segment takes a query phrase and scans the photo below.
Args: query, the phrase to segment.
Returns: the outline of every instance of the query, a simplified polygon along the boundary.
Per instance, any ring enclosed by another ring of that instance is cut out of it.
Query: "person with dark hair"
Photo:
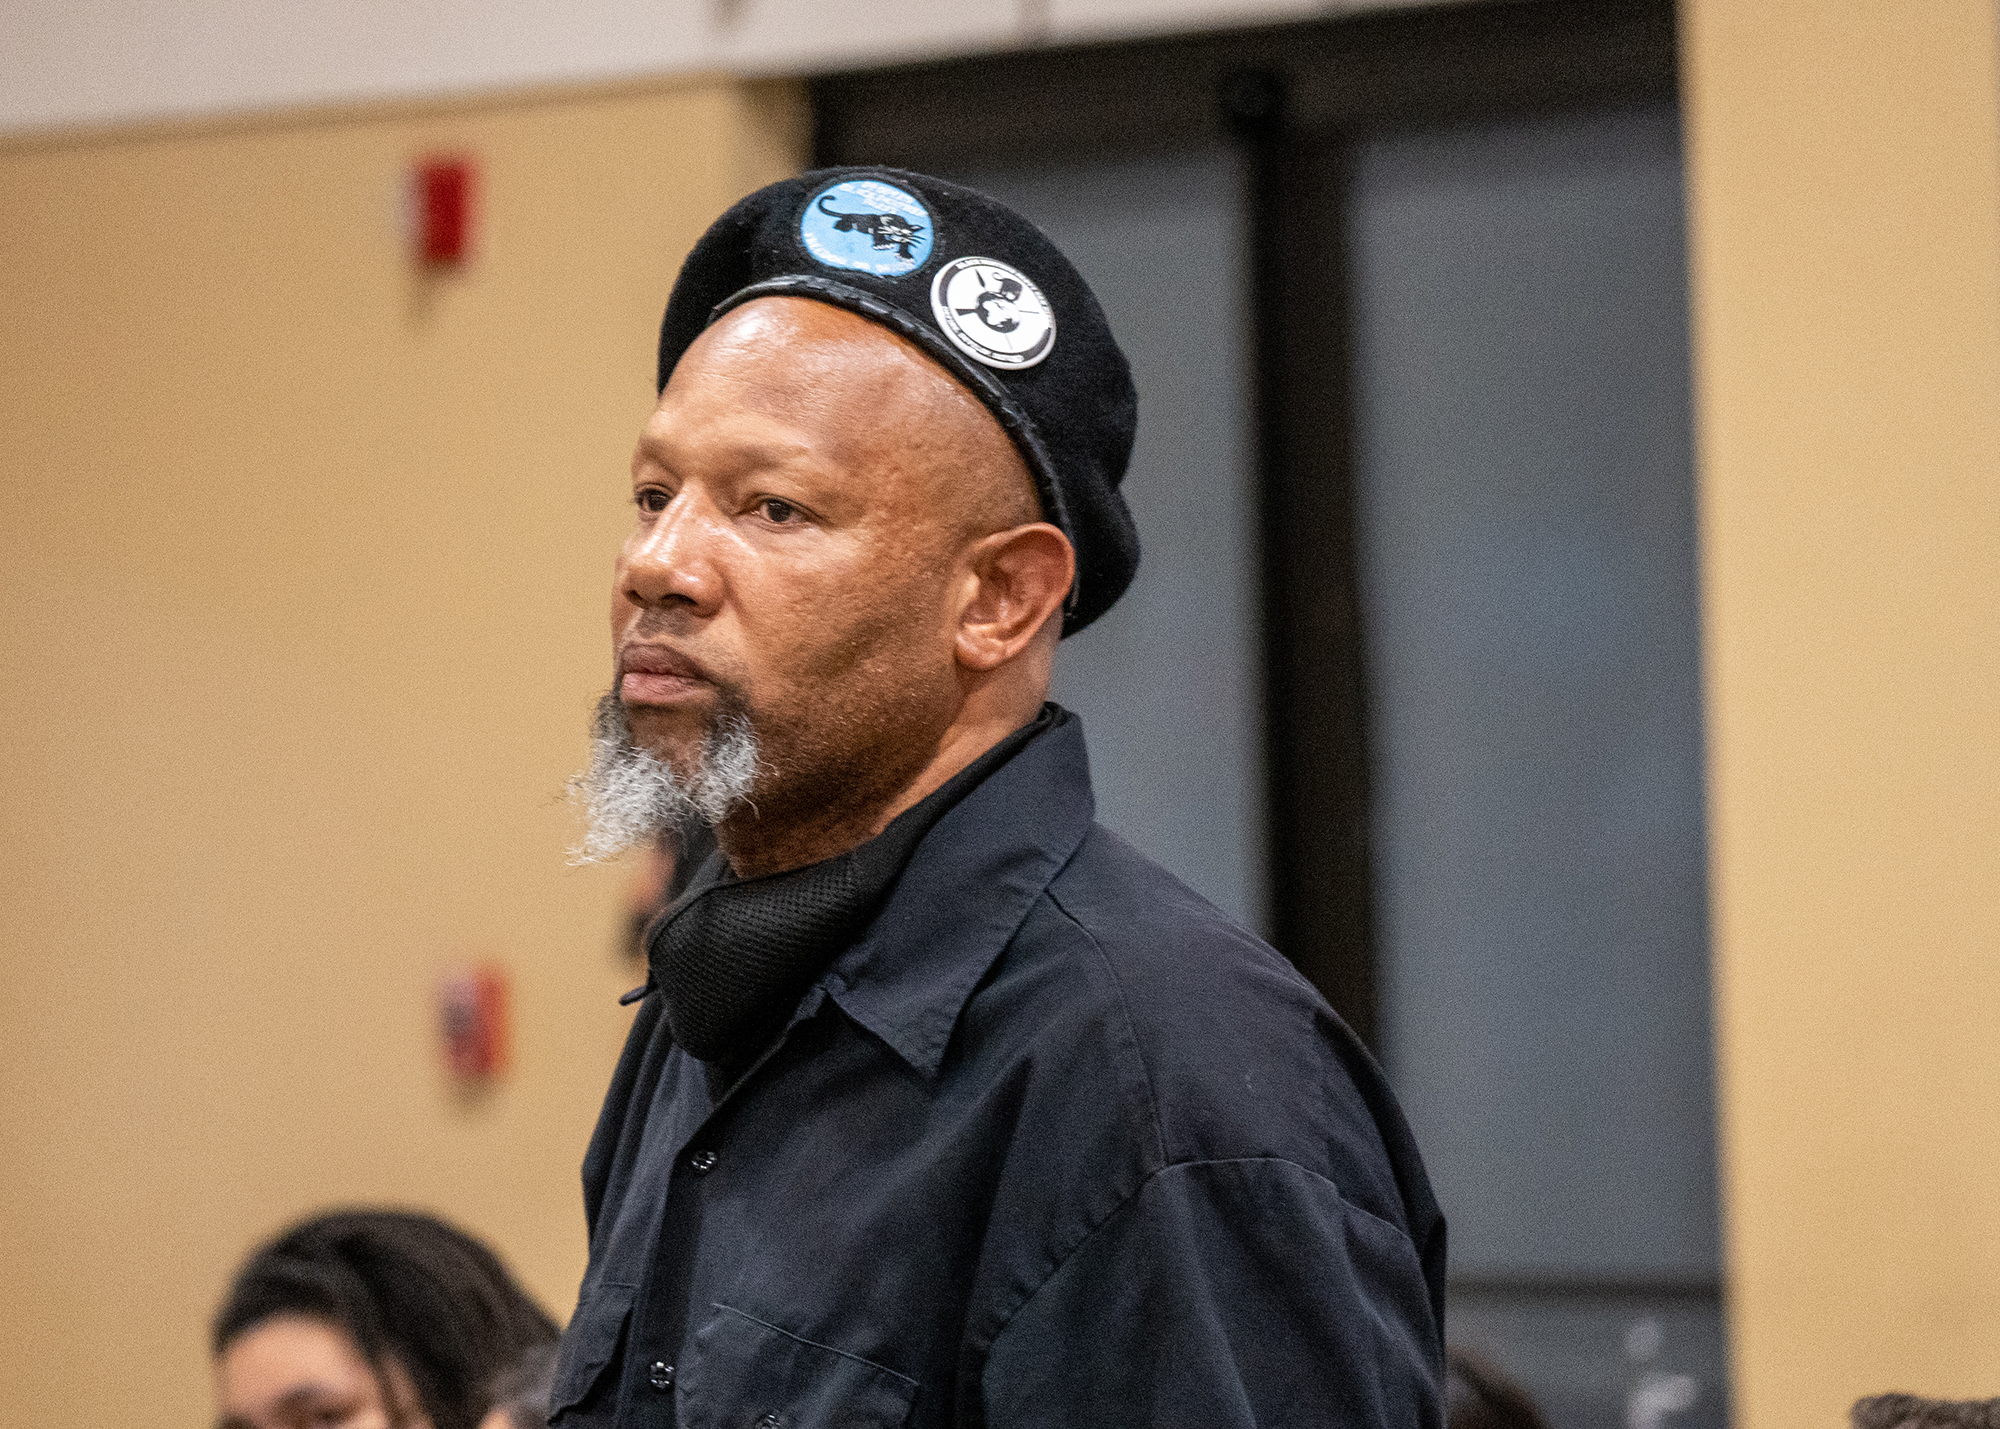
[[[548,1429],[550,1391],[555,1362],[555,1344],[547,1343],[533,1347],[497,1381],[493,1407],[480,1429]]]
[[[219,1429],[504,1429],[543,1421],[546,1410],[515,1409],[540,1391],[543,1407],[557,1326],[516,1283],[491,1249],[437,1218],[409,1212],[354,1210],[323,1215],[298,1224],[256,1251],[238,1272],[212,1324]]]
[[[1547,1422],[1526,1391],[1484,1357],[1453,1346],[1447,1356],[1446,1429],[1548,1429]]]
[[[1902,1393],[1892,1393],[1861,1399],[1853,1407],[1851,1414],[1853,1429],[2000,1429],[2000,1399],[1957,1401],[1930,1399]]]

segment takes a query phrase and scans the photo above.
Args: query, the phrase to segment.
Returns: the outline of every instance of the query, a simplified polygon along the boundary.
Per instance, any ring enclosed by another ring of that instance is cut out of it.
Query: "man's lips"
[[[708,688],[711,682],[698,662],[665,647],[634,645],[621,649],[619,661],[621,699],[628,704],[670,704],[695,696]]]

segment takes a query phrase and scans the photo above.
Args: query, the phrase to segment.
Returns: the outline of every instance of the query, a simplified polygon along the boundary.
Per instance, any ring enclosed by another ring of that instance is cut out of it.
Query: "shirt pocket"
[[[615,1355],[637,1287],[603,1281],[582,1300],[562,1338],[551,1383],[550,1412],[552,1417],[580,1404],[587,1397]]]
[[[683,1359],[676,1384],[679,1422],[687,1429],[898,1429],[909,1420],[919,1386],[917,1381],[855,1355],[809,1341],[729,1307],[716,1304],[715,1313],[697,1332]]]

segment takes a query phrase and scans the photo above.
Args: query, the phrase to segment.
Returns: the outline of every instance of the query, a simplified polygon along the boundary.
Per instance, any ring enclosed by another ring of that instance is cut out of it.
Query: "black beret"
[[[1140,558],[1136,530],[1119,490],[1133,443],[1137,404],[1128,365],[1092,292],[1067,259],[1032,223],[982,193],[923,175],[887,168],[823,169],[765,187],[737,203],[710,227],[687,258],[673,289],[662,326],[658,373],[662,391],[680,357],[714,319],[740,304],[765,296],[801,296],[837,305],[882,323],[913,342],[981,398],[1020,450],[1036,484],[1044,516],[1070,537],[1079,568],[1065,610],[1064,635],[1080,630],[1112,605],[1130,582]]]

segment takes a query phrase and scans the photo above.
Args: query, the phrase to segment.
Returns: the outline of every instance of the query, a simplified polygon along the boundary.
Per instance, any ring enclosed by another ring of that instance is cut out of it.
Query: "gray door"
[[[1693,497],[1680,148],[1675,112],[1661,106],[1369,138],[1350,155],[1347,232],[1353,309],[1357,512],[1367,689],[1382,1050],[1450,1220],[1453,1342],[1482,1348],[1528,1381],[1558,1425],[1720,1424],[1724,1413],[1709,1005]]]

